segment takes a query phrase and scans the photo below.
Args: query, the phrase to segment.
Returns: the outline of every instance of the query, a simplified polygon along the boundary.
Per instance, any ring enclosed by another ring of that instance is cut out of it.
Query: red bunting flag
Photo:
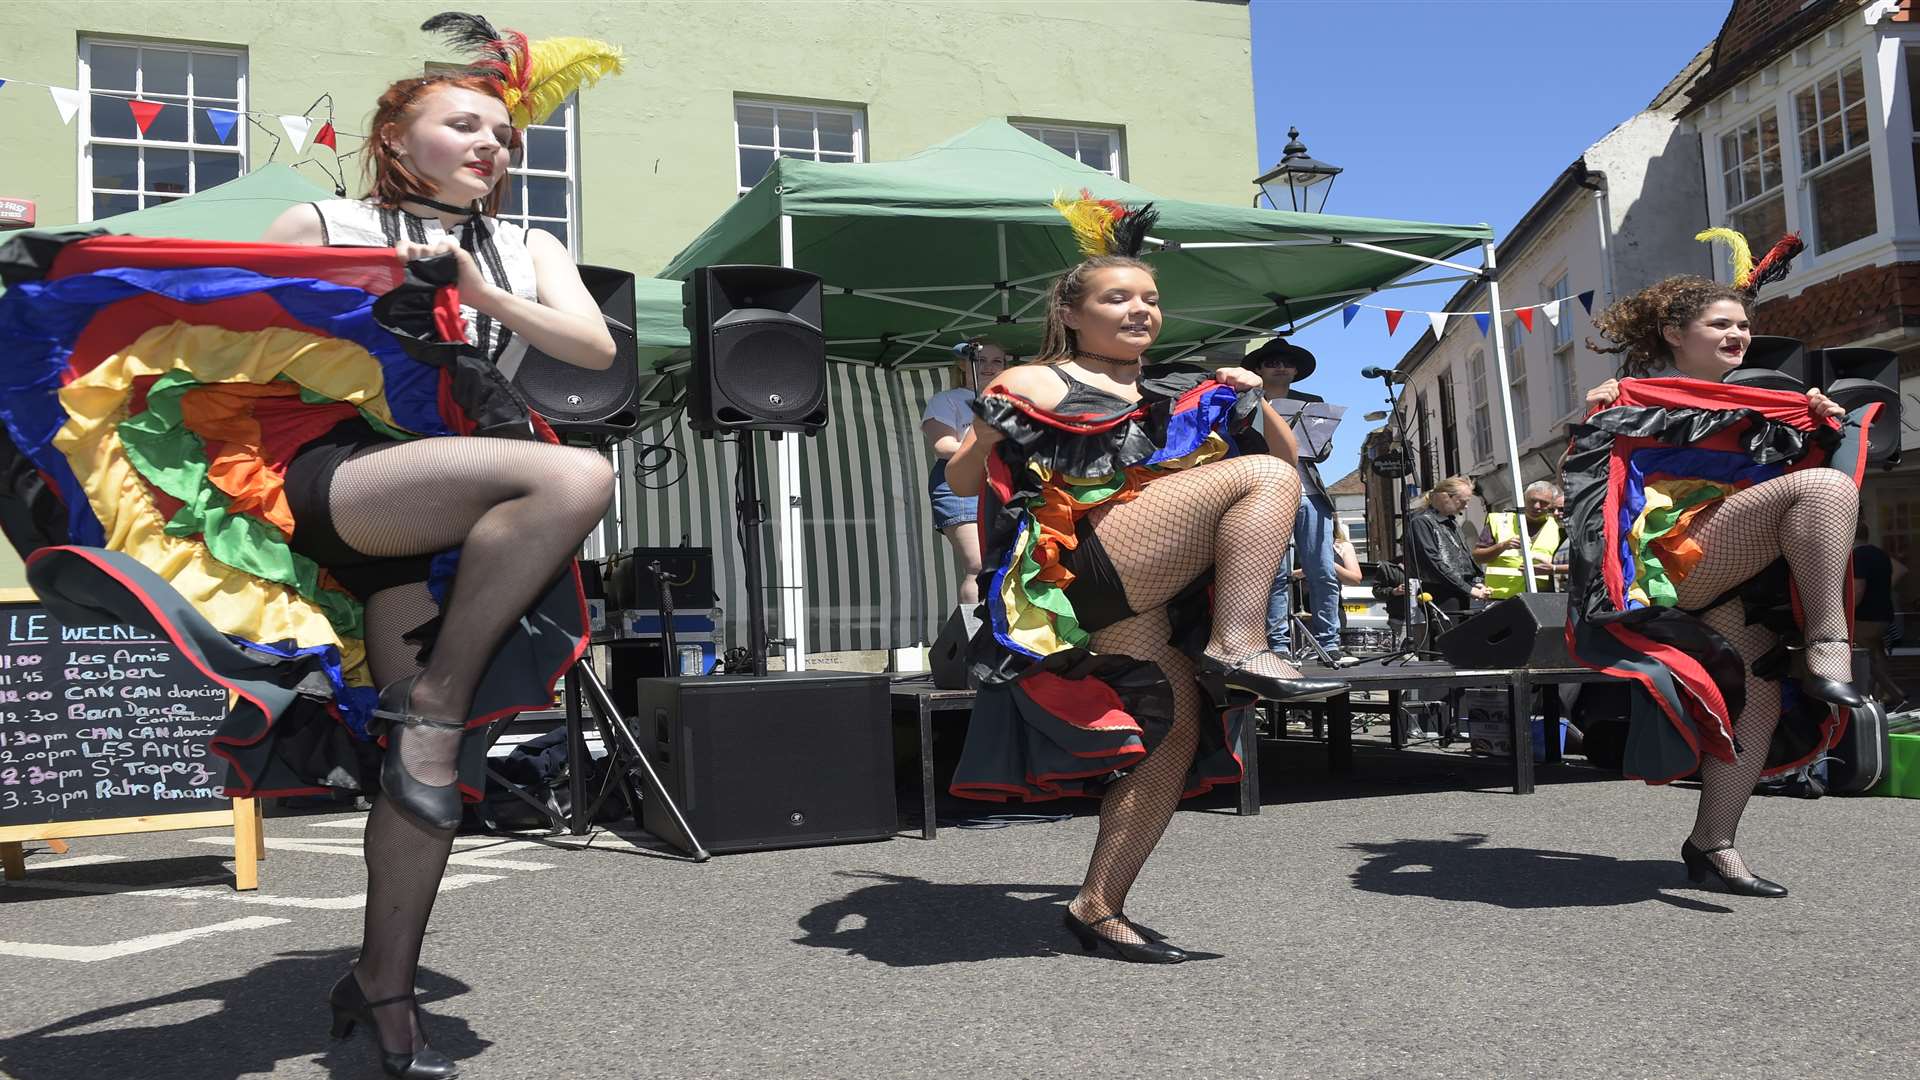
[[[330,121],[324,124],[312,140],[314,144],[324,145],[337,152],[337,145],[335,129]]]
[[[164,107],[163,103],[135,100],[129,100],[128,104],[139,130],[143,135],[147,132],[154,120]]]
[[[1390,337],[1396,331],[1404,312],[1398,309],[1383,309]]]
[[[1531,308],[1521,308],[1514,311],[1515,315],[1529,333],[1533,332],[1534,326],[1534,310]]]

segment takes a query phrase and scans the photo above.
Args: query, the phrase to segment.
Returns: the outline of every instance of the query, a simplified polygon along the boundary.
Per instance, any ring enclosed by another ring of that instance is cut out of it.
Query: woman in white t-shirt
[[[922,431],[935,458],[928,480],[934,527],[945,536],[954,554],[958,583],[958,604],[969,607],[979,602],[978,576],[981,571],[981,547],[976,527],[977,499],[957,496],[946,481],[946,462],[956,453],[975,416],[971,407],[978,390],[1000,374],[1014,358],[1001,346],[983,337],[973,337],[956,350],[955,387],[932,396],[923,412]]]

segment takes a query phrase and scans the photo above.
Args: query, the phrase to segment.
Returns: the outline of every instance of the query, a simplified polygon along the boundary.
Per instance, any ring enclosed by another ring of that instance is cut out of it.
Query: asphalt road
[[[434,1040],[473,1077],[1312,1077],[1919,1077],[1920,802],[1887,799],[1757,800],[1742,836],[1755,867],[1793,888],[1787,900],[1744,900],[1686,884],[1675,854],[1691,819],[1694,792],[1610,781],[1577,767],[1548,771],[1535,796],[1506,795],[1499,765],[1362,748],[1359,780],[1327,780],[1315,746],[1269,743],[1264,813],[1244,819],[1218,809],[1180,813],[1129,902],[1132,916],[1211,959],[1163,969],[1083,956],[1060,926],[1060,903],[1075,887],[1097,825],[1091,815],[858,845],[733,855],[695,866],[649,851],[645,834],[600,833],[587,844],[463,837],[435,916],[420,982]],[[76,840],[69,855],[33,854],[26,881],[0,887],[0,1074],[26,1080],[380,1076],[370,1040],[329,1041],[323,994],[351,958],[361,913],[357,814],[273,817],[259,893],[232,893],[219,834],[203,832]]]

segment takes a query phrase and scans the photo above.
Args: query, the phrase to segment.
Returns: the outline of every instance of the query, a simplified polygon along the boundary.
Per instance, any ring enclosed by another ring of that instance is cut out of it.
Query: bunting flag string
[[[41,87],[47,90],[64,125],[72,123],[88,96],[110,98],[126,102],[140,133],[145,134],[158,116],[168,109],[192,109],[204,113],[218,140],[223,144],[229,141],[240,117],[276,121],[298,153],[308,145],[307,135],[316,123],[314,118],[299,114],[281,114],[252,110],[237,110],[204,105],[190,105],[180,101],[146,99],[125,91],[103,90],[88,91],[9,77],[0,76],[0,89],[12,84]],[[324,145],[338,154],[337,139],[341,136],[364,140],[366,135],[337,129],[329,115],[311,141],[315,145]]]
[[[1550,328],[1559,328],[1565,312],[1564,305],[1570,300],[1577,300],[1588,315],[1592,314],[1596,293],[1590,289],[1572,297],[1562,297],[1538,303],[1493,311],[1460,312],[1456,311],[1419,311],[1429,320],[1436,338],[1443,337],[1453,318],[1471,315],[1483,337],[1489,334],[1496,316],[1512,316],[1526,333],[1536,332],[1535,312],[1543,314]],[[1349,301],[1342,308],[1342,325],[1349,328],[1362,309],[1380,310],[1384,315],[1390,336],[1396,331],[1403,317],[1410,310]]]

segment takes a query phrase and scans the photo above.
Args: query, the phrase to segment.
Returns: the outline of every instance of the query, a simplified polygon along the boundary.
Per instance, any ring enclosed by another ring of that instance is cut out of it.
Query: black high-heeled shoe
[[[441,831],[456,828],[462,820],[462,801],[457,783],[436,786],[420,782],[407,771],[401,753],[390,742],[381,769],[381,790],[401,809],[424,825]],[[394,681],[383,689],[372,715],[392,725],[458,731],[466,730],[462,723],[423,716],[411,712],[411,695],[416,675]]]
[[[1725,874],[1708,856],[1714,853],[1732,849],[1732,844],[1707,851],[1701,850],[1689,839],[1682,843],[1681,855],[1689,880],[1697,884],[1705,882],[1709,874],[1719,879],[1730,893],[1741,896],[1773,898],[1788,896],[1787,888],[1769,880],[1757,877],[1736,877]]]
[[[1225,708],[1231,703],[1231,692],[1235,691],[1276,702],[1318,701],[1347,692],[1351,685],[1343,680],[1298,678],[1285,679],[1262,675],[1244,669],[1246,665],[1266,653],[1256,653],[1231,664],[1204,653],[1199,662],[1196,679],[1217,708]]]
[[[1119,958],[1128,962],[1166,964],[1182,962],[1190,958],[1186,952],[1164,941],[1149,940],[1141,944],[1119,941],[1100,934],[1092,928],[1104,922],[1117,920],[1139,931],[1123,914],[1116,913],[1087,922],[1082,921],[1069,910],[1063,913],[1065,925],[1079,941],[1086,953],[1094,953],[1103,945],[1110,947]]]
[[[389,1052],[380,1044],[378,1029],[372,1018],[372,1009],[405,1002],[416,1012],[415,1023],[420,1024],[417,1003],[412,993],[371,1002],[367,1000],[352,969],[334,985],[328,997],[333,1017],[331,1033],[336,1040],[350,1036],[356,1023],[365,1023],[372,1032],[385,1074],[405,1080],[448,1080],[459,1075],[458,1065],[425,1043],[423,1028],[421,1049],[408,1053]]]
[[[1866,704],[1867,696],[1849,681],[1835,680],[1815,675],[1809,672],[1798,680],[1801,690],[1811,697],[1830,705],[1847,708],[1861,708]],[[1846,639],[1812,639],[1804,642],[1799,648],[1804,649],[1817,645],[1837,644],[1851,646],[1851,642]]]

